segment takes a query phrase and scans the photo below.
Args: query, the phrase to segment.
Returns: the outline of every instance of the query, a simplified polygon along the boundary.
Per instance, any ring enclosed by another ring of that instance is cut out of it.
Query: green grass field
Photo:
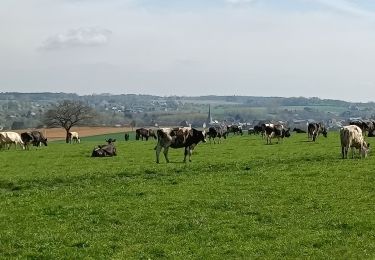
[[[81,144],[66,144],[62,142],[50,142],[48,147],[33,148],[29,151],[16,150],[0,151],[0,258],[63,259],[163,259],[231,259],[235,258],[308,259],[375,259],[375,157],[342,160],[337,133],[329,133],[328,138],[319,137],[316,143],[307,142],[306,134],[296,134],[280,144],[265,145],[265,141],[258,136],[232,136],[221,144],[199,144],[194,152],[191,163],[182,164],[183,150],[169,150],[171,163],[166,164],[163,157],[160,164],[155,164],[155,141],[134,141],[124,142],[122,134],[83,138]],[[104,137],[117,137],[118,156],[111,158],[90,158],[94,145],[104,143]]]

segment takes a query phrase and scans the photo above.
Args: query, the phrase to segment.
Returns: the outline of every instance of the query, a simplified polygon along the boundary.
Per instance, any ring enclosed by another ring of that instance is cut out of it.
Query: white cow
[[[15,147],[17,150],[17,144],[24,149],[25,149],[25,147],[20,135],[21,134],[19,134],[15,132],[0,132],[0,140],[1,146],[9,147],[7,148],[10,149],[11,144],[15,143]]]
[[[340,139],[341,143],[342,159],[347,158],[347,156],[349,148],[353,149],[352,150],[352,158],[354,158],[354,150],[355,148],[359,149],[360,154],[362,158],[366,157],[368,153],[370,144],[366,143],[364,139],[362,134],[362,130],[358,126],[354,125],[348,125],[350,126],[345,126],[340,129]]]
[[[69,137],[69,142],[72,143],[72,142],[75,143],[80,143],[80,140],[78,132],[70,132],[68,133]]]

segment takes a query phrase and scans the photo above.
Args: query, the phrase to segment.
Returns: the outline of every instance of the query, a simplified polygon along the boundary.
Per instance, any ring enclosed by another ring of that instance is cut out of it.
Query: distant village
[[[374,102],[364,103],[353,103],[337,100],[324,100],[317,98],[292,97],[294,98],[271,97],[219,96],[183,97],[175,96],[163,97],[148,95],[137,95],[133,94],[115,95],[106,94],[81,96],[68,93],[0,93],[0,129],[14,129],[39,128],[46,127],[43,123],[43,117],[45,112],[58,102],[62,100],[81,100],[94,109],[98,115],[91,124],[101,126],[114,126],[118,127],[129,126],[149,126],[153,127],[170,125],[191,125],[197,127],[219,124],[235,124],[240,125],[244,128],[249,128],[262,122],[282,122],[294,127],[304,128],[309,122],[322,121],[329,128],[335,129],[339,128],[349,120],[375,119],[375,106]]]

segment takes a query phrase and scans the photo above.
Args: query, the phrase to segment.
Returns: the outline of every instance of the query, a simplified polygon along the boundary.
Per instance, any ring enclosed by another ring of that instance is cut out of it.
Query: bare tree
[[[56,126],[63,127],[66,131],[66,143],[69,143],[69,133],[71,128],[79,123],[85,123],[91,119],[95,116],[95,112],[87,105],[81,101],[64,100],[58,103],[45,113],[44,118],[44,122],[48,127]]]

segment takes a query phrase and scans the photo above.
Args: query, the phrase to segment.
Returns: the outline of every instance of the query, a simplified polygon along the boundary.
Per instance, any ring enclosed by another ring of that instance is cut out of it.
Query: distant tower
[[[210,123],[211,125],[213,121],[212,119],[210,107],[210,103],[209,105],[208,116],[206,122],[209,126]]]

